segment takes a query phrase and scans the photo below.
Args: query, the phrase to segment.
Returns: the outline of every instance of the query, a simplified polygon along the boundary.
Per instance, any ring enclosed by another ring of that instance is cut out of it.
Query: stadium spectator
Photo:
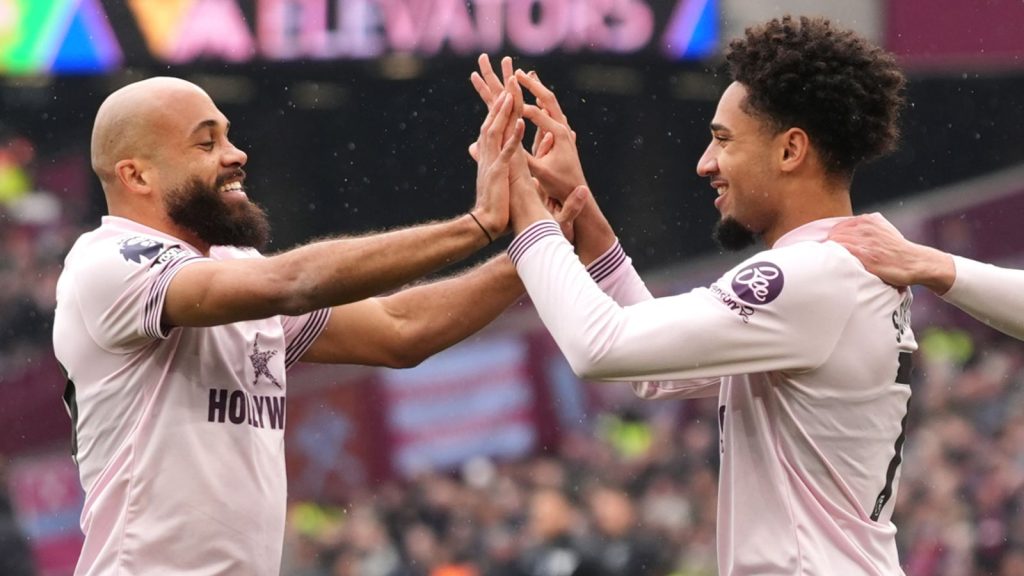
[[[24,532],[17,522],[7,488],[6,462],[4,456],[0,454],[0,574],[7,576],[31,576],[37,573],[29,544]]]

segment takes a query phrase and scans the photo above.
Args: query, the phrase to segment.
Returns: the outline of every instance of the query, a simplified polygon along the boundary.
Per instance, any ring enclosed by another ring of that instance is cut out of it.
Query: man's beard
[[[262,250],[269,240],[270,226],[265,212],[259,205],[247,200],[227,203],[218,191],[223,182],[237,174],[219,178],[211,189],[198,178],[193,178],[181,186],[170,191],[164,198],[165,207],[169,216],[174,223],[194,233],[204,242],[210,245],[250,247]]]
[[[755,244],[757,237],[754,233],[735,219],[731,217],[724,217],[715,224],[713,232],[713,237],[718,244],[724,249],[732,251],[739,251],[747,248]]]

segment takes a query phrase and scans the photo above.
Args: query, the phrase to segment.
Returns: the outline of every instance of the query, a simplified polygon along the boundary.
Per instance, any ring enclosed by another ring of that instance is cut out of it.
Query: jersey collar
[[[796,228],[788,232],[778,239],[772,247],[773,249],[782,247],[805,241],[822,242],[827,241],[829,232],[838,223],[853,217],[833,217],[812,221]]]
[[[199,250],[184,240],[177,238],[159,230],[152,228],[130,219],[118,216],[109,215],[105,215],[100,218],[103,225],[125,230],[129,232],[159,237],[173,244],[178,244],[188,248],[197,253],[202,254]]]

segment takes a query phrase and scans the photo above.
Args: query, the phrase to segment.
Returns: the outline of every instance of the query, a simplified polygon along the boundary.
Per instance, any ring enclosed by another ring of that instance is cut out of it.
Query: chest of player
[[[220,326],[184,329],[181,345],[195,360],[198,367],[198,381],[208,388],[223,388],[231,391],[238,390],[255,395],[283,395],[286,389],[285,364],[285,352],[286,344],[283,329],[277,317],[236,323]]]

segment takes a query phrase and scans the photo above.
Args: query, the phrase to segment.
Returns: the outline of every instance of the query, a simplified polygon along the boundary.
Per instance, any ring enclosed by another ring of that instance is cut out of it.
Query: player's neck
[[[820,186],[804,189],[784,196],[785,200],[776,223],[767,230],[762,236],[766,246],[771,247],[782,236],[799,227],[814,221],[828,218],[852,216],[852,205],[848,188],[840,185],[835,185],[830,187]]]

